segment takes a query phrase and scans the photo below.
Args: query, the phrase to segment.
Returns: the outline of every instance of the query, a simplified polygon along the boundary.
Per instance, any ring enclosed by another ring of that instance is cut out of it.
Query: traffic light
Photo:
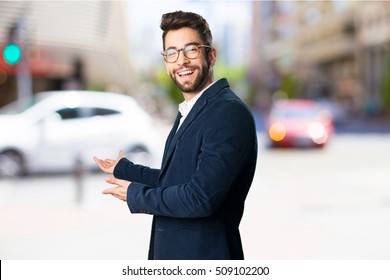
[[[14,65],[21,61],[22,55],[22,50],[20,46],[20,44],[18,44],[19,40],[20,29],[20,25],[18,21],[16,21],[9,27],[8,32],[8,41],[4,48],[2,53],[4,60],[7,64]]]
[[[6,45],[3,50],[3,57],[5,62],[11,65],[15,65],[16,64],[20,61],[22,56],[22,52],[20,46],[16,44],[12,43]]]

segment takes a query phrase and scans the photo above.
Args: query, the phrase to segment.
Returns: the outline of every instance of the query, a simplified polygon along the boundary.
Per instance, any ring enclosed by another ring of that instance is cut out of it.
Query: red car
[[[269,114],[266,127],[271,146],[276,147],[323,147],[328,142],[334,131],[331,111],[321,108],[320,104],[312,100],[298,99],[291,99],[289,100],[279,100],[274,103]]]

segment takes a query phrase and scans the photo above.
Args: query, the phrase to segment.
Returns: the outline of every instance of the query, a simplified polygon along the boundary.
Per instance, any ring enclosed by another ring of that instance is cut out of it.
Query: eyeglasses
[[[199,49],[203,47],[204,48],[211,48],[211,47],[207,45],[203,45],[191,44],[180,49],[170,48],[167,49],[161,52],[163,56],[165,61],[169,63],[173,63],[177,61],[179,57],[179,52],[182,51],[185,57],[189,59],[196,59],[200,53]]]

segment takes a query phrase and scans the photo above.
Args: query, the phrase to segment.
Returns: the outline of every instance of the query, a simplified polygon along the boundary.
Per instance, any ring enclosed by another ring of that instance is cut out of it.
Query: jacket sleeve
[[[146,184],[132,183],[128,189],[127,198],[127,203],[131,212],[136,213],[149,213],[155,215],[185,218],[207,217],[213,214],[222,203],[245,166],[247,159],[257,152],[257,143],[256,132],[252,115],[243,104],[236,102],[231,102],[218,108],[214,115],[209,118],[202,137],[202,142],[197,159],[196,170],[188,183],[154,188]]]
[[[136,182],[151,186],[152,187],[156,187],[160,171],[159,169],[154,169],[141,165],[137,165],[125,158],[122,158],[115,167],[113,174],[115,178],[127,180],[132,182]]]

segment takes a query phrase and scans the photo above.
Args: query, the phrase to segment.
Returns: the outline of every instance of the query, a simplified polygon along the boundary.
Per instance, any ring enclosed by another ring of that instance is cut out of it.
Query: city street
[[[258,166],[253,185],[248,197],[241,228],[246,259],[390,259],[390,134],[351,134],[345,133],[335,137],[326,149],[269,149],[265,147],[264,135],[259,134],[259,148]],[[31,176],[24,179],[0,179],[0,259],[146,259],[150,232],[151,217],[143,214],[131,215],[125,204],[109,196],[102,195],[101,191],[107,187],[104,174],[94,173],[86,176],[82,183],[82,196],[77,195],[77,182],[72,176],[61,175]]]

